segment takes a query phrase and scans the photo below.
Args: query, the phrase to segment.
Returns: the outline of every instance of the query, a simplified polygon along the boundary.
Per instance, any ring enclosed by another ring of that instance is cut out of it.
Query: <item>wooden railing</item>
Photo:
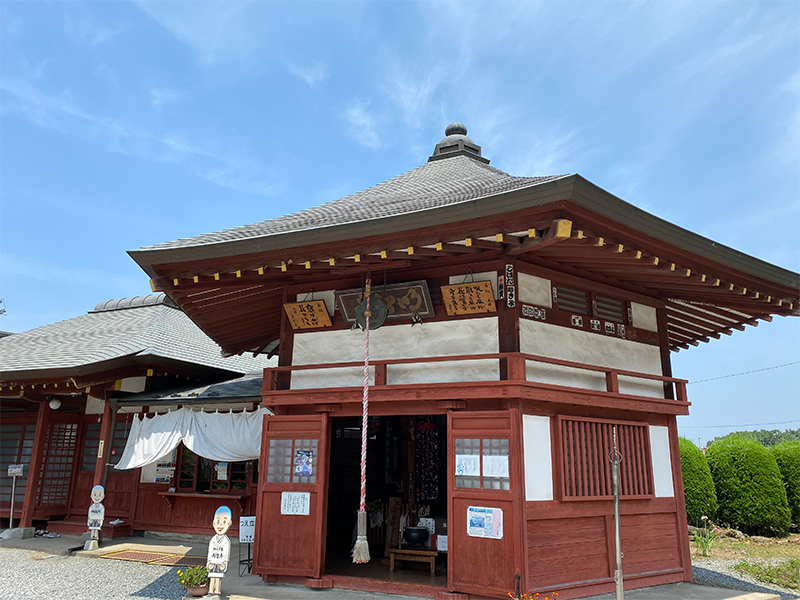
[[[529,381],[527,377],[527,362],[539,363],[604,374],[607,393],[620,394],[620,377],[664,383],[665,397],[674,399],[681,402],[687,402],[686,386],[687,380],[670,377],[582,363],[523,353],[493,353],[488,354],[442,356],[371,361],[370,365],[374,368],[374,386],[387,386],[387,371],[391,365],[401,365],[488,360],[499,360],[499,381],[518,382]],[[262,392],[267,393],[282,389],[279,385],[281,373],[362,367],[364,362],[327,363],[264,368]]]

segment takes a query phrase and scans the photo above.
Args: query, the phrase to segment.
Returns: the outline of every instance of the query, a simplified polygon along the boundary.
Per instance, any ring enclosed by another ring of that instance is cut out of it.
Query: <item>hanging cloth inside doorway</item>
[[[152,463],[167,455],[181,442],[195,454],[214,461],[231,462],[259,459],[260,455],[263,417],[270,412],[262,407],[255,411],[236,413],[206,413],[184,408],[142,419],[135,415],[125,449],[115,469],[133,469]]]

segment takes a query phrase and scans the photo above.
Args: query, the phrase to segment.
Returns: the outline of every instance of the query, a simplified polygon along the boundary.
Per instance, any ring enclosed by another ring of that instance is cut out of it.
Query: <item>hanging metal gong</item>
[[[369,300],[370,304],[370,330],[375,330],[381,327],[385,322],[388,315],[388,311],[385,303],[377,297],[371,296]],[[356,321],[363,331],[366,327],[366,319],[364,315],[366,308],[366,298],[356,307]]]

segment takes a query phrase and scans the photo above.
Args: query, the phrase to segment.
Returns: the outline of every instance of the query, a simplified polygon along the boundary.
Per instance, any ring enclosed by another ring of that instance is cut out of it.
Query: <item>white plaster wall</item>
[[[517,297],[520,302],[532,304],[539,306],[552,307],[552,284],[550,280],[537,277],[519,272],[518,275],[518,286]]]
[[[145,391],[147,378],[143,375],[138,377],[132,377],[126,378],[121,381],[120,391],[134,393],[139,393]]]
[[[494,298],[497,299],[497,282],[498,276],[496,271],[492,271],[488,272],[483,272],[479,273],[458,275],[449,277],[449,284],[452,285],[467,283],[473,281],[477,282],[482,281],[489,281],[491,284]]]
[[[669,439],[668,428],[663,426],[649,426],[649,431],[653,472],[654,490],[655,497],[674,497],[673,479]]]
[[[632,302],[631,301],[632,323],[633,327],[654,332],[658,331],[657,317],[656,308],[649,306]]]
[[[98,398],[87,394],[86,403],[85,415],[96,414],[103,414],[104,410],[105,402],[102,398]]]
[[[499,351],[497,317],[483,317],[478,318],[426,323],[412,327],[410,324],[388,325],[370,332],[370,362],[391,359],[495,353]],[[293,350],[293,365],[347,362],[364,362],[364,333],[359,330],[333,330],[295,334]],[[387,384],[424,383],[495,380],[499,379],[498,359],[486,360],[432,363],[417,365],[389,365],[387,375]],[[363,385],[363,366],[343,369],[330,369],[322,371],[299,371],[292,374],[292,389],[301,389]]]
[[[544,501],[553,500],[553,485],[550,428],[550,417],[527,415],[523,415],[523,443],[526,501]]]
[[[520,319],[520,348],[522,352],[581,363],[658,375],[662,374],[659,347],[527,319]],[[530,381],[569,386],[601,391],[606,391],[605,375],[601,372],[596,373],[569,367],[564,367],[528,361],[527,377]],[[620,393],[664,398],[663,383],[625,377],[619,377]]]

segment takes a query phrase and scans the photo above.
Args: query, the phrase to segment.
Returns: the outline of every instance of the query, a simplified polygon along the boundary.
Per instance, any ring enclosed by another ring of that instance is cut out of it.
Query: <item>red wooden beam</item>
[[[31,527],[40,478],[44,451],[49,425],[50,407],[46,400],[39,403],[37,418],[26,487],[19,527],[24,528]]]

